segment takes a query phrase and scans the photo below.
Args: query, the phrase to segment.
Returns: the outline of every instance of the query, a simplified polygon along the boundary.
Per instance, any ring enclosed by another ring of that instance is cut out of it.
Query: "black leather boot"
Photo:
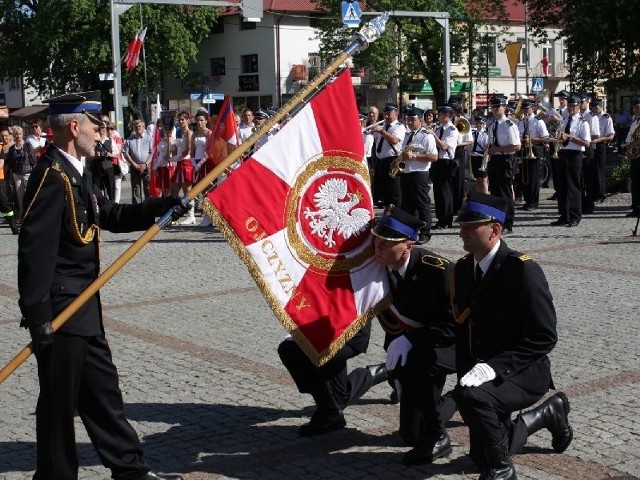
[[[402,459],[403,463],[407,465],[416,465],[432,463],[435,459],[448,456],[452,453],[452,449],[449,437],[446,432],[442,433],[431,435],[419,441],[417,445],[411,450],[405,453]]]
[[[372,365],[366,366],[369,372],[373,379],[372,387],[388,380],[389,376],[386,368],[386,364],[384,362],[376,365]]]
[[[325,383],[311,394],[317,406],[316,410],[308,423],[301,426],[298,431],[299,436],[313,436],[326,433],[346,427],[346,421],[343,414],[334,397],[329,383]]]
[[[153,472],[148,472],[148,473],[141,477],[139,477],[135,480],[182,480],[182,477],[178,475],[159,475]]]
[[[560,392],[550,398],[537,407],[520,415],[526,426],[529,435],[543,428],[548,429],[552,434],[552,446],[554,450],[559,453],[563,452],[567,449],[571,442],[573,437],[573,431],[568,420],[568,415],[570,411],[570,405],[567,397],[564,393]]]
[[[500,444],[489,447],[484,447],[484,453],[488,468],[482,472],[478,480],[517,480],[515,469],[508,456],[508,437],[506,437]]]

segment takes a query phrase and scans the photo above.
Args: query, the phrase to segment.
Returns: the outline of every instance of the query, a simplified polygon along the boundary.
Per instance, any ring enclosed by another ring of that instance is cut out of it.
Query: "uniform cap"
[[[603,104],[603,99],[599,98],[592,98],[590,102],[590,106],[595,107],[593,106],[598,106]]]
[[[394,103],[385,103],[385,105],[383,111],[384,112],[390,112],[396,110],[398,110],[398,106]]]
[[[437,107],[437,112],[440,113],[445,113],[452,114],[453,112],[453,108],[449,105],[441,105]]]
[[[555,94],[554,93],[554,97],[563,98],[567,99],[568,98],[570,97],[570,92],[569,92],[565,90],[562,90]]]
[[[450,105],[461,105],[462,103],[462,98],[458,96],[450,96],[447,102]]]
[[[372,233],[376,236],[385,240],[396,241],[417,240],[419,235],[419,230],[427,224],[408,213],[395,206],[391,206],[377,221],[372,229]]]
[[[579,105],[582,101],[578,96],[572,95],[567,98],[567,104],[570,105]]]
[[[414,117],[422,117],[424,110],[414,106],[415,105],[407,105],[409,106],[405,106],[402,110],[402,112],[405,116]]]
[[[103,124],[100,114],[102,109],[101,100],[101,94],[99,90],[67,94],[45,100],[44,103],[48,103],[48,114],[53,115],[77,113],[84,113],[89,117],[91,121],[99,125]]]
[[[264,110],[260,109],[254,113],[254,118],[259,119],[267,119],[269,118],[269,114]]]
[[[533,106],[534,106],[534,102],[533,102],[529,100],[523,100],[522,105],[521,103],[521,108],[523,109],[527,109]]]
[[[640,105],[640,97],[636,97],[632,100],[631,105],[632,106],[636,106]]]
[[[359,120],[362,121],[366,121],[368,117],[366,116],[368,115],[363,114],[359,114]]]
[[[507,103],[507,101],[505,97],[495,96],[491,98],[490,103],[491,106],[497,106],[506,105]]]
[[[474,121],[479,122],[486,122],[486,118],[482,115],[475,115],[474,117]]]
[[[508,205],[506,200],[500,197],[474,191],[468,193],[467,199],[458,213],[458,216],[455,221],[462,224],[469,223],[483,223],[496,221],[503,224],[506,219]]]

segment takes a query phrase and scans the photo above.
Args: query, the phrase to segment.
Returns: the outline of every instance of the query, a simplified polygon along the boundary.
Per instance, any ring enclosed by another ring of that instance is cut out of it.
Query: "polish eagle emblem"
[[[341,235],[345,240],[364,231],[367,227],[371,218],[369,209],[363,208],[355,208],[362,199],[362,194],[358,192],[354,193],[348,192],[348,185],[346,179],[331,178],[322,184],[314,195],[315,211],[306,206],[304,213],[304,218],[309,219],[309,225],[312,234],[317,235],[323,239],[324,244],[328,247],[336,246],[335,234]]]

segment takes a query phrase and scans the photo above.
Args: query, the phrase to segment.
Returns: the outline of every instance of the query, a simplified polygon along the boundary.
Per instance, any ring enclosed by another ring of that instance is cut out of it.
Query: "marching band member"
[[[600,137],[600,124],[599,120],[590,110],[590,104],[591,96],[586,93],[577,94],[581,100],[580,109],[580,113],[584,121],[588,122],[591,135],[591,144],[585,149],[582,167],[582,175],[583,179],[581,193],[582,209],[582,213],[593,213],[595,206],[595,199],[594,195],[595,185],[595,168],[593,164],[595,155],[595,145],[593,142]]]
[[[631,211],[625,216],[630,217],[640,217],[640,161],[634,158],[630,163],[631,169]],[[634,120],[631,125],[625,141],[627,152],[633,149],[640,149],[640,97],[636,97],[631,102],[634,118]]]
[[[476,190],[483,193],[488,193],[488,182],[486,168],[482,169],[482,164],[484,157],[484,152],[488,145],[488,135],[486,129],[486,120],[484,116],[480,115],[474,116],[475,129],[472,131],[473,143],[470,157],[472,173],[475,179]]]
[[[591,180],[591,184],[586,185],[587,189],[587,211],[584,212],[585,207],[583,204],[583,213],[590,213],[588,210],[589,204],[592,208],[595,201],[603,201],[606,193],[605,174],[604,170],[605,166],[607,146],[613,139],[615,135],[613,120],[610,115],[603,110],[603,100],[598,98],[593,98],[589,105],[593,118],[597,119],[599,123],[600,136],[594,139],[592,136],[592,145],[595,144],[593,161],[590,174]]]
[[[575,227],[580,223],[582,216],[581,177],[584,150],[590,145],[591,137],[589,123],[584,120],[579,112],[581,100],[576,96],[571,96],[567,101],[569,116],[566,122],[561,123],[558,139],[562,144],[559,153],[559,159],[555,160],[557,164],[554,180],[557,195],[559,218],[550,224],[553,226]]]
[[[429,195],[429,172],[432,162],[437,161],[438,155],[432,130],[428,132],[422,125],[423,110],[413,106],[403,108],[405,123],[408,129],[402,144],[403,159],[405,167],[400,178],[402,194],[402,202],[401,206],[404,211],[416,216],[424,224],[420,229],[416,244],[420,245],[429,241],[431,237],[431,203]]]
[[[434,133],[434,138],[438,152],[438,159],[431,168],[431,178],[433,182],[435,210],[438,221],[432,230],[451,228],[454,216],[452,186],[452,179],[456,172],[457,166],[454,158],[459,136],[459,132],[452,123],[453,109],[448,105],[444,105],[437,108],[439,126]]]
[[[528,147],[521,150],[522,162],[520,176],[521,180],[523,197],[525,202],[521,209],[527,211],[533,210],[538,208],[540,187],[539,172],[539,164],[544,154],[544,141],[549,135],[545,122],[536,116],[534,112],[534,103],[528,100],[524,100],[521,106],[523,114],[523,118],[519,123],[519,130],[523,139],[524,145],[529,145],[530,141],[531,152]],[[534,158],[527,158],[532,153]]]
[[[515,214],[514,209],[513,186],[515,162],[513,155],[521,149],[520,136],[517,125],[511,120],[506,117],[506,99],[502,97],[493,97],[490,102],[491,108],[495,119],[487,128],[491,130],[492,144],[488,146],[489,162],[487,168],[489,187],[489,191],[492,195],[500,197],[506,200],[508,205],[507,217],[504,224],[504,230],[507,234],[512,232]]]
[[[386,103],[383,112],[385,122],[384,126],[380,125],[376,125],[371,128],[375,135],[375,149],[377,160],[376,168],[381,170],[380,175],[382,191],[382,196],[384,204],[387,208],[391,205],[399,205],[401,202],[401,193],[400,180],[398,177],[392,178],[388,175],[393,161],[397,158],[401,151],[401,145],[406,132],[405,126],[398,119],[398,105],[391,103]]]

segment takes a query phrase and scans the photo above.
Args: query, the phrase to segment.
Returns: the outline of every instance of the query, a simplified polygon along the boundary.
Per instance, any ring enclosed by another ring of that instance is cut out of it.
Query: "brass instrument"
[[[486,146],[479,171],[486,172],[490,156],[489,153],[489,148],[494,141],[493,136],[493,124],[491,124],[491,129],[487,124],[487,137],[488,137]]]
[[[458,117],[454,123],[455,128],[457,129],[460,135],[467,135],[471,130],[471,126],[469,120],[468,120],[464,117]]]
[[[640,147],[631,147],[627,146],[625,153],[625,158],[630,160],[640,158]],[[640,140],[640,121],[639,119],[631,135],[631,143],[635,142]]]
[[[556,130],[556,133],[554,139],[553,153],[551,157],[553,159],[559,159],[560,141],[561,143],[560,138],[563,132],[566,125],[566,121],[563,120],[558,126]]]
[[[549,89],[544,89],[540,94],[536,96],[535,103],[537,107],[545,113],[547,118],[548,118],[549,111],[553,113],[553,119],[559,122],[562,120],[562,117],[552,105],[550,101],[551,94]]]
[[[413,143],[408,143],[400,153],[393,161],[390,166],[389,176],[392,178],[396,178],[398,174],[403,173],[406,167],[406,163],[404,159],[404,155],[410,151],[411,151]]]
[[[363,133],[368,133],[373,127],[381,125],[385,123],[385,120],[381,120],[381,121],[375,123],[368,126],[363,129]]]
[[[519,98],[516,107],[514,111],[514,117],[521,119],[523,115],[522,108],[522,104],[525,98],[523,95],[519,95]]]

